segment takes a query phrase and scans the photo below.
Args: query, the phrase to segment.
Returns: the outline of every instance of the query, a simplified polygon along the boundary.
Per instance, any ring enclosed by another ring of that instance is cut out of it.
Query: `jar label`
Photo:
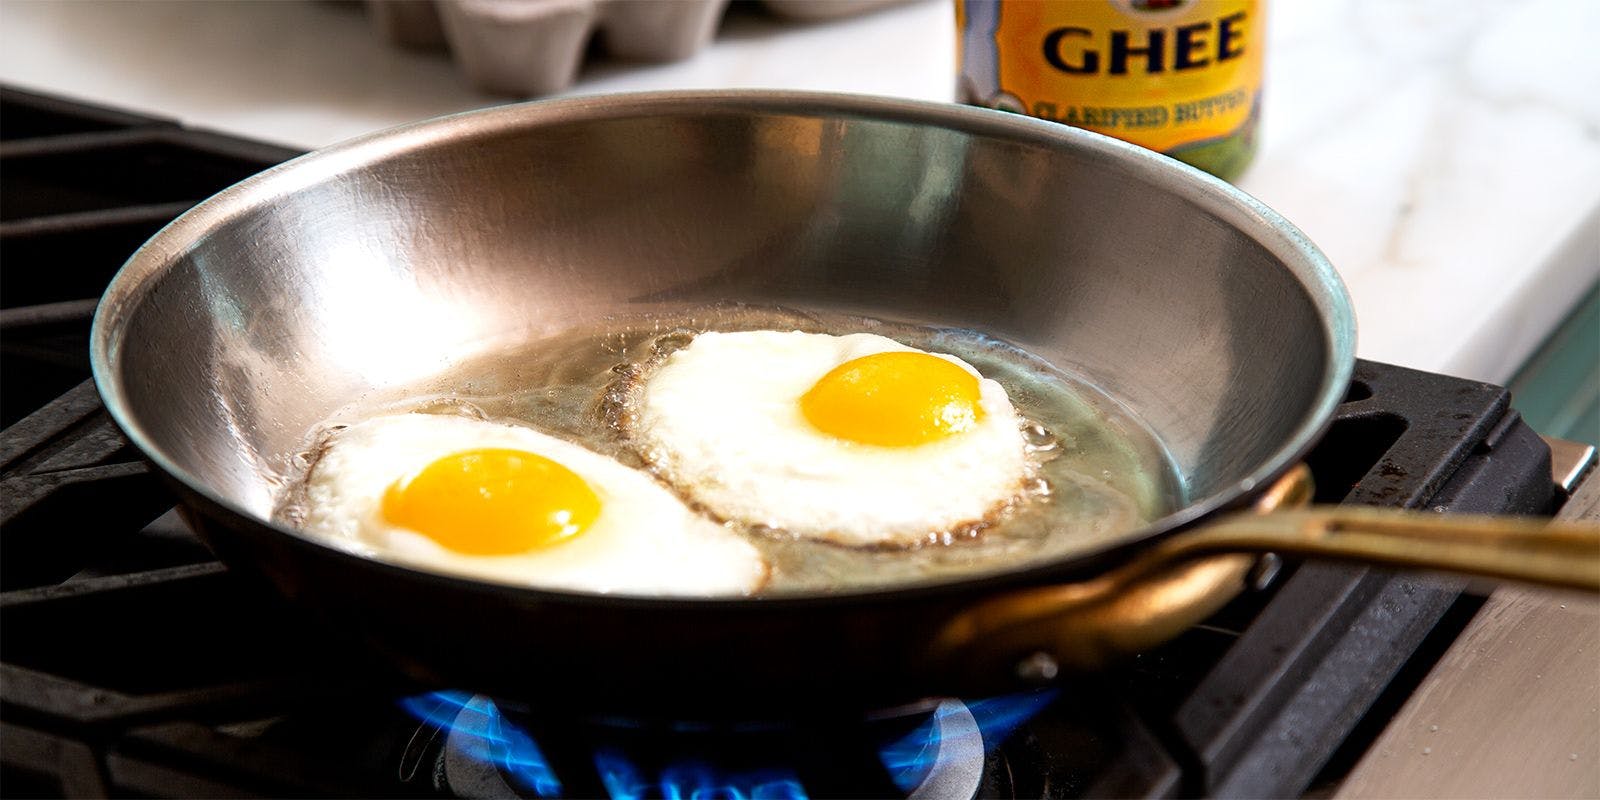
[[[1259,104],[1265,32],[1260,5],[1252,0],[1026,0],[1019,2],[956,0],[962,91],[964,101],[1047,119],[1113,136],[1196,163],[1188,154],[1206,162],[1220,156],[1248,157]]]

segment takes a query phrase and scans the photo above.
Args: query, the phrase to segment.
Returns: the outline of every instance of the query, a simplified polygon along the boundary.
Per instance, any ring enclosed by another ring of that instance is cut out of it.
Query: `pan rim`
[[[1073,579],[1125,559],[1130,552],[1244,503],[1303,458],[1326,431],[1353,375],[1355,360],[1355,318],[1349,291],[1329,260],[1302,231],[1277,212],[1237,187],[1164,155],[1099,134],[1017,114],[946,103],[827,92],[748,90],[684,90],[617,94],[528,102],[462,112],[377,131],[296,157],[223,190],[174,219],[133,252],[111,280],[96,309],[90,333],[91,372],[103,403],[116,425],[158,470],[210,505],[255,525],[327,552],[465,588],[525,593],[529,600],[715,609],[752,603],[769,608],[921,598],[997,590]],[[1131,172],[1150,179],[1176,171],[1183,176],[1171,189],[1222,220],[1245,229],[1299,281],[1323,324],[1327,364],[1315,400],[1291,435],[1243,477],[1148,524],[1108,538],[1092,549],[1018,567],[928,581],[823,592],[694,597],[585,592],[490,582],[348,552],[245,509],[172,460],[140,424],[125,400],[119,367],[121,333],[158,276],[182,259],[200,234],[279,197],[354,168],[464,134],[479,136],[539,125],[673,115],[685,116],[742,113],[827,119],[858,118],[922,125],[1045,148],[1067,145],[1105,154]]]

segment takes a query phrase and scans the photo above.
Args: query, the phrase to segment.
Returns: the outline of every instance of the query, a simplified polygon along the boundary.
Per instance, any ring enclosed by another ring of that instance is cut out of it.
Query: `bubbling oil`
[[[649,472],[652,468],[633,447],[629,429],[637,391],[665,358],[706,331],[791,330],[828,334],[875,333],[923,350],[958,356],[1004,387],[1023,422],[1024,439],[1037,470],[1022,498],[991,524],[942,533],[937,543],[909,549],[856,549],[729,521],[724,524],[756,545],[773,568],[764,594],[811,593],[885,587],[999,571],[1098,549],[1108,538],[1139,527],[1182,505],[1182,481],[1159,442],[1132,414],[1085,382],[1016,347],[973,331],[898,323],[846,315],[738,306],[608,320],[603,329],[572,331],[471,359],[448,372],[419,384],[368,396],[336,413],[309,435],[307,450],[292,459],[299,469],[273,516],[291,525],[303,514],[304,483],[329,432],[376,415],[413,412],[461,415],[526,425]]]

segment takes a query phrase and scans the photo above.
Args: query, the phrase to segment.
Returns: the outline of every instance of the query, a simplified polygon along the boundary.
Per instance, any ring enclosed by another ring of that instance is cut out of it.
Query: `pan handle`
[[[1600,525],[1505,517],[1485,517],[1342,507],[1305,507],[1312,491],[1309,470],[1299,464],[1257,500],[1254,511],[1239,512],[1161,540],[1125,564],[1086,580],[1004,593],[964,608],[947,620],[929,640],[926,662],[987,690],[1004,691],[1006,674],[1051,677],[1057,668],[1093,669],[1167,640],[1213,613],[1242,589],[1257,553],[1277,553],[1450,572],[1600,592]]]
[[[1271,552],[1464,574],[1600,593],[1600,524],[1546,521],[1525,518],[1453,515],[1348,507],[1315,507],[1262,514],[1238,513],[1171,539],[1166,558],[1183,559],[1221,553]]]

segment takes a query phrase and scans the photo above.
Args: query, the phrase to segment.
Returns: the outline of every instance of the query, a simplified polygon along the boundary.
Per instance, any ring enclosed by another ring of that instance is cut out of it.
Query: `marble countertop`
[[[1271,4],[1261,151],[1239,184],[1305,230],[1340,270],[1355,297],[1362,357],[1497,382],[1505,381],[1600,273],[1600,53],[1590,42],[1600,25],[1600,4],[1585,0],[1434,0],[1399,3],[1365,0],[1298,0]],[[367,25],[359,5],[315,0],[267,2],[71,2],[0,1],[0,82],[175,117],[190,124],[308,149],[398,123],[508,101],[472,90],[443,54],[406,52],[383,43]],[[590,61],[566,95],[669,88],[755,87],[833,90],[947,101],[953,99],[953,14],[948,2],[916,2],[842,20],[801,25],[745,9],[729,15],[711,46],[687,61],[659,66]]]

